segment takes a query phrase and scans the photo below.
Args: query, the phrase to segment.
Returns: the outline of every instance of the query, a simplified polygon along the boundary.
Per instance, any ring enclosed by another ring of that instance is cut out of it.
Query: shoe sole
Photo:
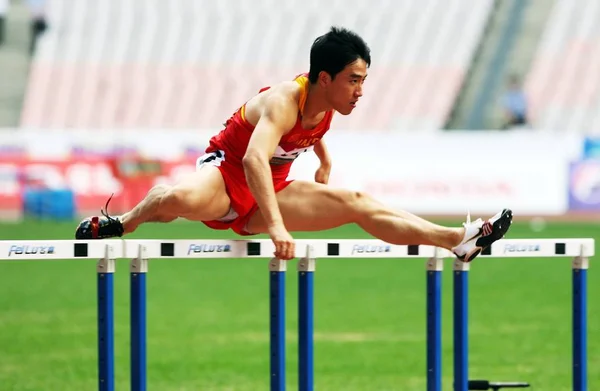
[[[506,233],[510,227],[512,223],[512,211],[509,209],[504,209],[501,215],[493,224],[493,229],[491,234],[487,236],[479,238],[476,243],[476,247],[469,253],[466,254],[462,262],[470,262],[477,257],[480,253],[491,245],[496,241],[502,238]],[[482,240],[487,243],[481,243]]]

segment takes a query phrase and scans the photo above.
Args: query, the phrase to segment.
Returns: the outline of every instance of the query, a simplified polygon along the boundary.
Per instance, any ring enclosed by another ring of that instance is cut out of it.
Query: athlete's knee
[[[159,184],[154,186],[148,191],[148,195],[161,198],[172,186],[164,184]]]
[[[157,222],[168,222],[178,217],[173,211],[177,209],[178,200],[174,196],[173,191],[174,189],[172,185],[160,184],[152,187],[148,193],[148,197],[152,199],[153,204],[156,206],[152,215],[151,220]]]
[[[190,198],[189,191],[185,189],[180,188],[170,187],[161,197],[160,204],[162,208],[168,209],[172,209],[186,204]]]
[[[351,191],[347,190],[340,194],[340,200],[343,204],[349,217],[351,218],[353,222],[358,222],[372,214],[374,210],[375,204],[373,198],[364,192],[358,191]]]

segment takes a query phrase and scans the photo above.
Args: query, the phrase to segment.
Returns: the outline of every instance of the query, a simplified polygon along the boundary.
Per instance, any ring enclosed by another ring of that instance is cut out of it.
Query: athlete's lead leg
[[[435,224],[404,211],[396,211],[387,207],[364,193],[333,188],[313,182],[295,181],[276,195],[286,228],[290,231],[320,231],[351,223],[355,223],[375,237],[392,244],[414,244],[433,245],[454,251],[456,255],[466,261],[470,261],[484,248],[504,235],[512,220],[512,213],[508,210],[503,211],[486,222],[479,220],[459,228],[451,228]],[[247,226],[248,231],[254,233],[267,233],[265,222],[259,210],[250,220]]]

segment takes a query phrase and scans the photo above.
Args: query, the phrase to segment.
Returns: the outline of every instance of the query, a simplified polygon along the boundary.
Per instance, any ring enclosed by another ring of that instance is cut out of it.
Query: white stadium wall
[[[429,134],[397,133],[370,131],[346,132],[333,129],[325,138],[333,159],[330,184],[368,193],[391,207],[405,209],[422,215],[464,215],[468,211],[476,215],[492,213],[503,207],[511,207],[517,215],[562,215],[570,209],[569,187],[571,166],[582,157],[583,136],[579,135],[527,132],[473,131]],[[137,193],[112,207],[126,209],[141,197],[151,183],[171,183],[182,174],[194,170],[194,160],[206,147],[212,131],[139,130],[91,133],[80,129],[75,131],[34,132],[10,131],[0,132],[0,211],[13,211],[20,208],[20,200],[23,190],[23,178],[34,179],[43,186],[51,188],[65,188],[73,190],[79,214],[98,210],[113,192],[118,200],[125,186],[116,177],[106,156],[133,152],[149,160],[160,160],[163,164],[161,172],[137,187]],[[292,178],[312,180],[319,161],[311,151],[297,158],[290,174]],[[578,188],[579,193],[588,193],[600,180],[594,170],[586,169]]]

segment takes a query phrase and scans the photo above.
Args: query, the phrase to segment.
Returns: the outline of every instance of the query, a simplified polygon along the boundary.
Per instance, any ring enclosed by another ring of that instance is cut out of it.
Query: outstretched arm
[[[278,205],[273,184],[272,174],[269,161],[275,152],[281,138],[285,134],[294,126],[297,116],[297,103],[289,96],[274,93],[267,98],[259,120],[252,134],[243,162],[246,179],[250,190],[254,197],[267,225],[270,235],[276,246],[276,256],[282,259],[291,259],[294,255],[294,245],[291,237],[285,228]]]

